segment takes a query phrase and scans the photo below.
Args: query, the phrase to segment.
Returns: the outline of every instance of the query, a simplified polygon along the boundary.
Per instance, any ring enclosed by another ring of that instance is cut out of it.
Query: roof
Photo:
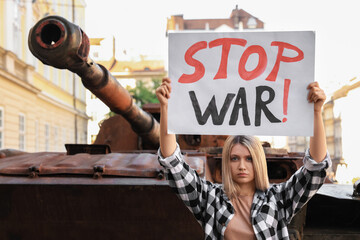
[[[168,19],[167,30],[214,30],[223,25],[226,25],[233,29],[239,29],[240,21],[244,29],[254,28],[247,23],[251,23],[250,19],[257,24],[256,25],[255,28],[259,29],[264,28],[264,23],[256,17],[250,14],[242,9],[238,9],[237,6],[232,11],[229,18],[219,19],[184,19],[182,15],[173,15]]]
[[[209,30],[213,30],[219,27],[224,24],[229,26],[232,28],[234,28],[234,22],[230,19],[191,19],[187,20],[184,20],[184,29],[189,30],[206,29],[207,25],[208,25]]]

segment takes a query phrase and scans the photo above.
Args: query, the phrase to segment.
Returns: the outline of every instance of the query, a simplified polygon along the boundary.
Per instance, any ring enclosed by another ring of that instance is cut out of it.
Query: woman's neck
[[[238,185],[237,194],[241,196],[250,196],[254,195],[256,189],[255,184],[255,182],[251,182],[253,183],[249,183]]]

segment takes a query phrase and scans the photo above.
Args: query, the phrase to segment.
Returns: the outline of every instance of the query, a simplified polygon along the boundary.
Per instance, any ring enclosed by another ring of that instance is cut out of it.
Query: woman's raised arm
[[[158,99],[160,103],[160,150],[163,157],[165,158],[173,154],[176,148],[176,138],[174,134],[168,134],[167,132],[168,112],[168,99],[170,98],[171,88],[171,80],[168,78],[164,78],[161,85],[156,89],[156,94]]]
[[[308,101],[314,103],[314,135],[310,139],[310,154],[313,159],[317,162],[321,162],[325,158],[327,150],[326,142],[326,138],[323,121],[322,116],[322,107],[326,99],[326,96],[323,90],[319,86],[318,82],[314,82],[309,84],[307,88],[309,90],[308,97]]]

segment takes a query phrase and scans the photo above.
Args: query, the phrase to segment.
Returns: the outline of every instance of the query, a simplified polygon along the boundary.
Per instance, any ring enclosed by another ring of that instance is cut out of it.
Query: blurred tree
[[[147,103],[158,103],[158,100],[155,93],[156,88],[160,86],[161,82],[161,79],[153,79],[152,83],[150,84],[147,83],[143,81],[137,81],[136,83],[136,87],[132,89],[128,89],[128,90],[135,100],[137,105],[141,106]]]

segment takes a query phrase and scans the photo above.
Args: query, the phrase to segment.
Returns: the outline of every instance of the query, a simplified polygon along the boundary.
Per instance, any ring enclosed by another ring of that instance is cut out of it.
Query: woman
[[[310,138],[310,148],[305,152],[304,165],[286,182],[269,187],[265,155],[261,144],[257,138],[249,136],[230,136],[226,141],[223,148],[222,173],[222,185],[209,182],[199,177],[196,172],[184,162],[174,134],[167,134],[167,125],[168,101],[171,91],[171,83],[170,79],[165,78],[156,93],[161,105],[159,162],[166,169],[166,175],[170,185],[176,193],[183,201],[204,229],[206,239],[289,239],[287,225],[304,204],[312,197],[321,186],[326,176],[325,169],[332,164],[326,149],[326,142],[322,118],[321,109],[326,97],[316,81],[308,85],[308,101],[314,103],[314,136]]]

